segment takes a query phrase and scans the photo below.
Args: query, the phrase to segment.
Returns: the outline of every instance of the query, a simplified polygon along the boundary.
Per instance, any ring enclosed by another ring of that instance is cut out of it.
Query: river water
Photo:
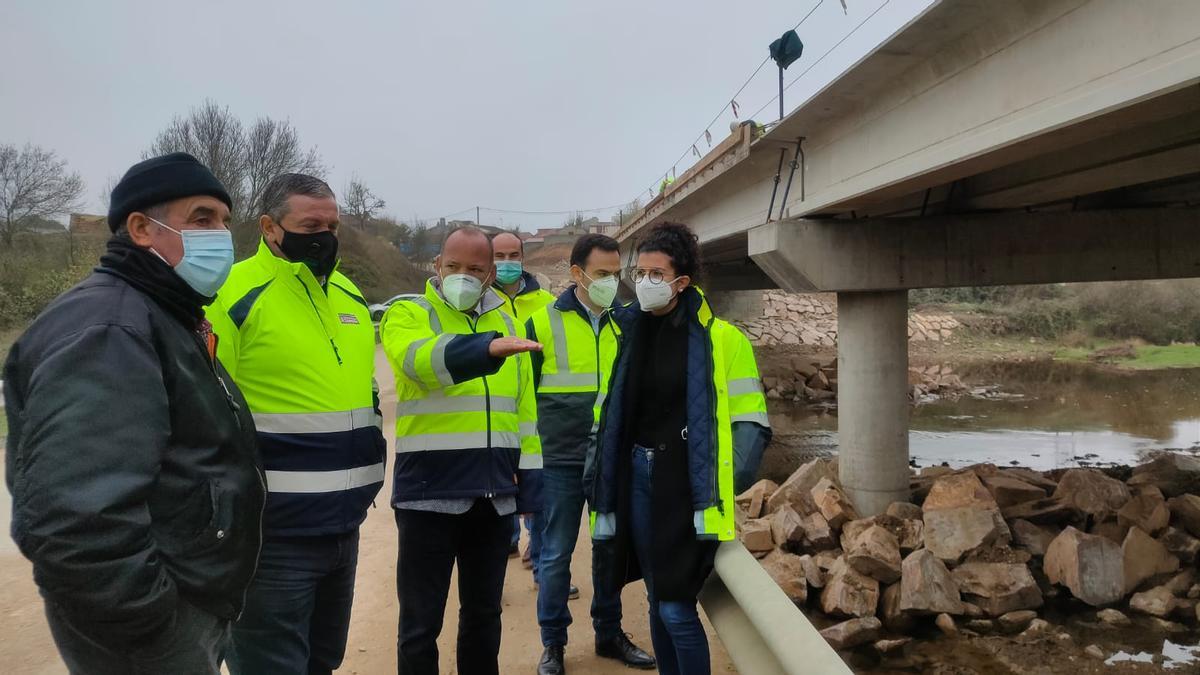
[[[930,400],[913,407],[910,414],[910,455],[917,467],[945,463],[956,467],[987,461],[999,465],[1020,465],[1042,470],[1064,467],[1138,463],[1147,451],[1165,448],[1192,448],[1200,445],[1200,369],[1149,371],[1119,371],[1086,364],[1036,361],[1015,363],[989,363],[958,368],[958,373],[974,392],[961,398]],[[780,438],[764,466],[765,476],[784,479],[790,470],[813,455],[837,453],[836,412],[821,412],[803,405],[772,401],[772,422]]]

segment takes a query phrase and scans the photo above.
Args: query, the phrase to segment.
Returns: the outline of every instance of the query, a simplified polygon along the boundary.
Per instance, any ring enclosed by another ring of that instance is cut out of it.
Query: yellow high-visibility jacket
[[[516,495],[520,513],[539,511],[542,461],[532,370],[528,353],[497,360],[488,354],[489,343],[498,336],[524,336],[512,318],[500,308],[503,301],[494,290],[486,289],[476,309],[466,313],[453,308],[441,297],[439,280],[431,278],[422,297],[393,303],[380,323],[381,340],[395,375],[398,402],[396,412],[396,452],[393,503],[420,500]]]
[[[268,490],[263,530],[272,535],[308,536],[349,532],[359,526],[384,480],[386,448],[374,379],[374,331],[365,300],[353,283],[336,269],[322,286],[305,264],[291,262],[275,255],[263,242],[254,256],[237,264],[206,313],[218,337],[217,355],[246,398],[254,419]]]
[[[527,335],[543,345],[543,351],[531,353],[537,392],[539,423],[546,466],[584,466],[590,435],[594,432],[621,336],[608,310],[600,318],[598,329],[594,331],[590,315],[576,295],[576,286],[572,285],[552,303],[533,313],[526,325]]]

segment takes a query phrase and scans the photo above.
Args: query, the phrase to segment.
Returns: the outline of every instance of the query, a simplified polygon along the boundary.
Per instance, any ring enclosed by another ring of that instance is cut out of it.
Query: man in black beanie
[[[106,675],[132,673],[218,674],[231,620],[240,614],[261,546],[260,523],[265,492],[257,455],[254,424],[242,395],[215,356],[216,342],[203,310],[227,275],[234,256],[228,228],[231,198],[209,169],[188,154],[175,153],[134,164],[113,190],[108,222],[115,233],[93,274],[55,300],[12,347],[2,374],[8,424],[7,483],[13,497],[11,532],[23,554],[31,560],[53,637],[70,672]]]

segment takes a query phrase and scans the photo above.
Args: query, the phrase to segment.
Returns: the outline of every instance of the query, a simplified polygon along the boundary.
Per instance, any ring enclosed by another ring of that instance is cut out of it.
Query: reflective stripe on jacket
[[[526,331],[530,338],[543,344],[543,351],[531,353],[537,389],[538,415],[546,465],[584,465],[590,435],[593,431],[620,340],[620,333],[607,310],[600,318],[599,331],[594,331],[589,313],[576,296],[576,286],[572,285],[558,297],[555,302],[534,313],[526,324]]]
[[[750,342],[739,329],[714,316],[702,291],[693,287],[685,290],[679,299],[688,310],[687,448],[693,510],[697,512],[697,536],[725,541],[735,539],[734,495],[752,482],[771,434],[761,381]],[[591,528],[594,538],[610,538],[615,528],[618,453],[628,452],[624,423],[631,412],[623,410],[625,386],[630,386],[629,348],[641,321],[641,307],[636,303],[613,313],[624,337],[610,383],[611,391],[605,401],[600,420],[595,457],[585,473],[591,488]]]
[[[381,340],[395,375],[397,394],[395,474],[393,504],[403,501],[516,495],[521,513],[540,510],[540,486],[542,462],[532,370],[528,353],[499,360],[488,355],[488,345],[498,336],[520,336],[514,319],[500,309],[503,300],[491,288],[485,291],[477,314],[460,312],[444,302],[434,278],[429,281],[422,297],[393,303],[380,323]]]
[[[306,265],[277,257],[262,241],[255,256],[236,265],[207,313],[219,338],[217,350],[220,359],[242,391],[253,414],[268,488],[264,530],[274,535],[305,536],[342,533],[357,529],[384,480],[386,445],[382,433],[374,375],[375,334],[365,300],[351,281],[335,270],[323,287]]]

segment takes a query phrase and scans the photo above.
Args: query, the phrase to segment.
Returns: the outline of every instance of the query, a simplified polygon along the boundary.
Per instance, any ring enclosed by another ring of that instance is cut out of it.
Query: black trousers
[[[46,614],[52,636],[69,672],[73,675],[219,675],[221,658],[229,635],[229,622],[212,615],[181,599],[177,605],[175,615],[161,632],[145,643],[126,648],[111,645],[105,637],[98,635],[86,617],[68,614],[48,599],[45,605]]]
[[[480,499],[465,513],[456,515],[410,510],[396,510],[399,545],[397,569],[397,587],[399,602],[398,649],[398,674],[403,675],[437,675],[439,668],[437,640],[441,630],[453,567],[458,565],[459,619],[457,638],[457,672],[463,675],[498,675],[498,655],[501,638],[501,600],[511,538],[511,517],[499,516],[489,500]]]

